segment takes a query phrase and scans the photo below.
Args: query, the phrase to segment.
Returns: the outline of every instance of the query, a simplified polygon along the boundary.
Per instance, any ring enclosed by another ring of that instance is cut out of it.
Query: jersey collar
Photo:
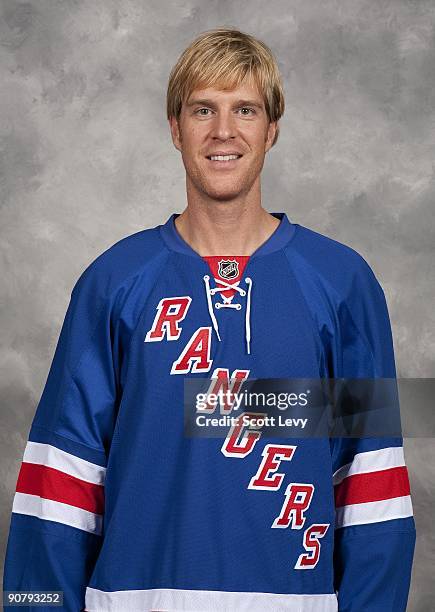
[[[269,238],[261,245],[254,252],[250,257],[251,258],[267,255],[284,247],[293,237],[295,230],[295,224],[291,223],[285,212],[272,212],[271,214],[280,220],[280,223]],[[175,220],[179,215],[179,213],[173,213],[169,218],[166,223],[160,226],[161,236],[170,250],[176,251],[194,257],[201,257],[180,235],[175,225]]]

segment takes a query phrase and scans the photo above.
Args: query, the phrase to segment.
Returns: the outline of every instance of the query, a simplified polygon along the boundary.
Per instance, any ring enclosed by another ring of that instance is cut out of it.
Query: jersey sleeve
[[[84,609],[85,591],[102,543],[106,463],[116,419],[117,392],[116,353],[113,340],[112,301],[103,296],[104,279],[99,279],[92,270],[87,270],[78,280],[73,290],[46,382],[33,419],[19,470],[13,502],[4,568],[3,587],[4,591],[63,591],[63,610],[76,612]],[[43,610],[51,610],[53,606],[37,606]],[[23,610],[35,609],[31,607],[19,607]]]
[[[416,536],[409,482],[400,428],[400,412],[398,403],[399,436],[341,437],[331,439],[336,516],[334,559],[334,574],[340,612],[400,612],[406,610]],[[339,313],[339,329],[332,357],[334,376],[342,378],[389,378],[393,384],[397,384],[390,320],[384,293],[369,266],[362,260],[360,269],[355,274],[348,294]]]

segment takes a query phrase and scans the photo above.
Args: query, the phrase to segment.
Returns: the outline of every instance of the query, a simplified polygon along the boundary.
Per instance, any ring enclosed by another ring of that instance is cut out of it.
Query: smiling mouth
[[[242,155],[231,155],[229,156],[205,156],[209,161],[217,167],[231,167],[235,166],[237,162],[241,159]]]

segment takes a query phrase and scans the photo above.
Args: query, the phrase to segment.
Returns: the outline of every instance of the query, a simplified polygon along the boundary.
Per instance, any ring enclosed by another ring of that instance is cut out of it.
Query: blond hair
[[[263,97],[266,112],[270,122],[278,121],[283,114],[285,109],[283,87],[277,63],[269,47],[254,37],[230,27],[207,30],[201,34],[184,50],[170,74],[167,91],[167,115],[168,119],[172,116],[179,120],[183,104],[194,90],[210,87],[229,90],[237,88],[245,79],[255,83]],[[278,126],[272,146],[277,142],[279,131]]]

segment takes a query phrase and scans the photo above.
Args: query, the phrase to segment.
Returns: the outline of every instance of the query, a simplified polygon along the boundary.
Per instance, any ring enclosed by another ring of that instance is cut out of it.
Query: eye
[[[255,110],[249,107],[242,107],[241,110],[249,110],[254,114],[255,114]]]

